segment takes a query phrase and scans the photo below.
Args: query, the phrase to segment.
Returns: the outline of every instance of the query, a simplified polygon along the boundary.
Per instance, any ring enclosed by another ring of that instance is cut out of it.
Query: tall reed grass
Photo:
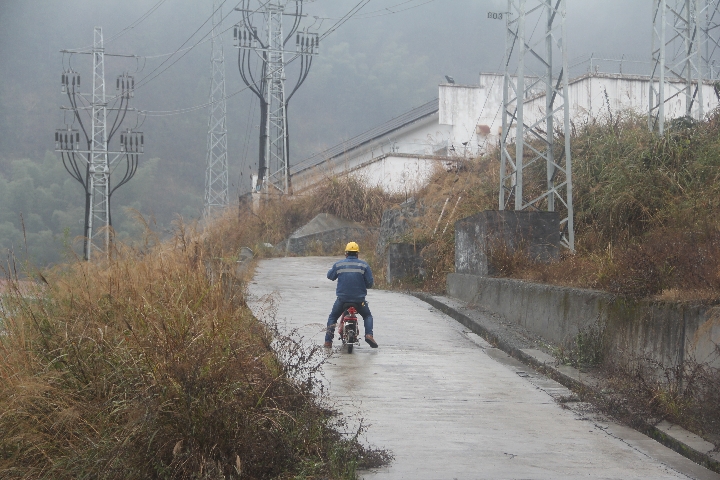
[[[502,275],[570,286],[600,289],[629,296],[677,299],[711,299],[720,297],[720,114],[714,111],[704,122],[690,123],[676,122],[665,136],[660,137],[648,132],[646,118],[628,112],[576,127],[572,143],[576,254],[563,253],[559,261],[549,264],[537,264],[516,256],[499,258]],[[424,245],[421,253],[426,263],[427,276],[415,287],[439,291],[443,290],[446,275],[454,270],[454,221],[480,211],[497,209],[499,161],[497,151],[467,162],[464,169],[454,172],[438,169],[428,184],[416,196],[426,212],[404,239]],[[544,184],[545,166],[539,164],[525,174],[528,193]],[[456,203],[458,207],[450,220],[450,212]]]
[[[108,263],[69,263],[42,274],[44,287],[32,295],[11,288],[2,301],[5,307],[0,352],[0,478],[53,479],[178,479],[285,478],[354,478],[357,467],[386,460],[388,456],[362,448],[356,437],[343,435],[322,396],[318,375],[318,352],[254,319],[245,303],[242,282],[224,282],[221,267],[219,276],[208,275],[229,252],[211,239],[223,236],[215,232],[197,236],[179,222],[173,240],[137,249],[119,246]]]

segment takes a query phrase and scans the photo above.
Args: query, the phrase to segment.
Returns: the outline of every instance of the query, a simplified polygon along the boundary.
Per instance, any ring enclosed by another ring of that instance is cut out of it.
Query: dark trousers
[[[357,310],[363,319],[364,325],[365,335],[373,335],[373,318],[366,300],[351,302],[337,298],[334,304],[328,319],[325,340],[327,342],[331,342],[334,336],[335,328],[339,318],[344,311],[343,304],[348,303],[356,303],[358,306]]]

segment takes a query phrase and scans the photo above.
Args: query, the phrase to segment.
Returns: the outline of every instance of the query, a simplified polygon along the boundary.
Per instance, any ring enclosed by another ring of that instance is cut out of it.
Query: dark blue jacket
[[[334,264],[327,274],[327,278],[333,281],[337,280],[336,296],[343,301],[348,302],[363,301],[367,294],[367,289],[373,286],[374,281],[370,266],[364,261],[356,257],[349,256],[339,261]]]

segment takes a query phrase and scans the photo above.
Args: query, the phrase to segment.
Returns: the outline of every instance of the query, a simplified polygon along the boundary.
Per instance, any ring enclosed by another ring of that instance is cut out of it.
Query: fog
[[[487,12],[506,11],[506,2],[494,0],[437,0],[433,1],[373,0],[367,6],[324,41],[309,76],[293,100],[289,114],[293,132],[293,160],[299,160],[434,98],[444,75],[452,75],[458,83],[475,83],[479,71],[501,71],[504,48],[504,22],[487,19]],[[35,0],[4,0],[0,6],[1,124],[0,154],[15,156],[41,154],[51,146],[50,137],[55,127],[61,126],[59,79],[63,59],[58,50],[91,46],[93,26],[102,26],[108,40],[156,4],[156,0],[107,1],[77,0],[54,2]],[[571,58],[596,52],[611,56],[649,57],[651,0],[568,0],[567,29]],[[108,52],[153,56],[175,51],[208,17],[213,6],[211,1],[170,0],[161,5],[150,17],[106,46]],[[209,41],[197,46],[162,74],[137,91],[133,106],[144,110],[167,111],[206,103],[209,91]],[[206,108],[188,114],[147,119],[144,127],[147,132],[149,155],[167,158],[177,151],[199,159],[198,177],[202,177],[207,117]],[[257,146],[257,106],[250,91],[245,91],[228,100],[231,158],[251,163]],[[319,0],[307,3],[305,24],[313,24],[321,33],[356,4],[356,0]],[[224,37],[228,94],[242,89],[236,63],[236,54],[229,32]],[[136,70],[134,62],[107,59],[106,76],[111,80],[124,69]],[[140,80],[168,57],[143,59],[136,77]],[[90,79],[90,61],[77,55],[72,58],[73,67]],[[208,21],[186,46],[191,46],[211,29]],[[394,14],[382,9],[405,3],[396,9],[419,6]],[[228,15],[226,26],[240,20],[238,12]],[[234,2],[226,2],[225,13]],[[312,17],[329,17],[320,21]],[[295,81],[290,73],[288,83]]]
[[[130,107],[152,112],[141,127],[145,134],[145,155],[140,162],[157,161],[150,187],[160,184],[170,192],[179,189],[203,197],[208,111],[203,107],[184,114],[165,115],[159,113],[205,104],[209,96],[210,42],[203,42],[181,55],[167,57],[189,39],[185,47],[194,45],[210,32],[212,1],[167,0],[142,22],[126,29],[153,7],[159,0],[66,0],[60,3],[43,0],[2,0],[0,10],[0,174],[10,175],[11,163],[19,159],[43,160],[53,149],[53,132],[67,121],[59,107],[68,103],[60,91],[59,79],[63,68],[72,68],[82,73],[84,92],[90,91],[91,56],[61,54],[60,49],[76,49],[91,46],[94,26],[103,27],[107,52],[143,56],[140,60],[108,57],[105,63],[109,94],[114,92],[114,77],[128,70],[140,83]],[[505,23],[488,18],[488,12],[505,12],[508,3],[498,0],[374,0],[322,42],[308,79],[293,98],[289,111],[292,164],[437,97],[437,86],[449,74],[457,83],[476,84],[478,72],[501,71],[504,51]],[[567,0],[567,32],[570,58],[578,58],[592,53],[619,58],[650,58],[651,0]],[[259,108],[251,92],[244,89],[237,67],[237,49],[232,47],[231,31],[223,35],[228,95],[239,92],[228,99],[228,146],[233,198],[247,188],[250,173],[257,168]],[[306,0],[304,24],[322,33],[357,4],[357,0]],[[119,191],[113,208],[143,199],[140,176],[150,172],[142,166],[135,179]],[[160,206],[170,193],[140,206],[142,210],[164,216],[159,221],[168,223],[174,205]],[[240,13],[231,11],[238,0],[225,1],[226,28],[240,20]],[[200,214],[197,202],[185,202],[173,211],[191,216]],[[288,85],[294,84],[297,65],[288,66]],[[124,125],[134,127],[137,119],[128,117]],[[78,185],[78,203],[83,202]]]

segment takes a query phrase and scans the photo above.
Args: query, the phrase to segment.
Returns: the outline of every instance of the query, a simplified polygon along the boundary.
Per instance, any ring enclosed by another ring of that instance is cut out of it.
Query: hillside
[[[627,113],[585,125],[576,125],[572,146],[576,245],[576,253],[563,252],[559,260],[549,264],[534,264],[521,255],[497,253],[490,259],[502,276],[576,287],[597,289],[639,297],[711,300],[720,294],[720,117],[716,111],[702,123],[675,122],[666,135],[659,137],[648,132],[646,118]],[[427,274],[422,278],[410,279],[406,286],[433,291],[443,291],[446,275],[454,270],[454,222],[480,211],[497,209],[499,159],[496,151],[484,157],[466,160],[458,170],[435,172],[428,185],[413,194],[423,212],[401,240],[420,244]],[[278,197],[265,204],[256,215],[245,206],[226,226],[228,245],[256,247],[264,255],[278,254],[259,246],[264,243],[277,244],[318,213],[325,212],[378,227],[384,210],[402,203],[407,197],[390,195],[355,178],[333,178],[324,180],[313,193],[289,198]],[[372,262],[382,285],[382,258],[375,258],[373,245],[367,245],[362,254]],[[542,165],[526,176],[526,185],[540,185],[546,168]],[[444,205],[446,210],[438,224]]]
[[[22,265],[12,264],[0,300],[0,432],[0,477],[48,479],[94,478],[113,479],[322,478],[355,479],[357,468],[377,466],[389,460],[388,452],[368,449],[357,441],[361,432],[347,431],[324,395],[319,375],[325,357],[320,347],[304,346],[298,339],[254,318],[244,302],[244,279],[231,274],[219,259],[232,255],[221,245],[222,231],[210,226],[200,235],[178,222],[172,240],[163,243],[149,231],[141,248],[118,246],[106,264],[70,263],[42,272],[29,268],[25,274],[38,280],[34,289],[16,279]]]

